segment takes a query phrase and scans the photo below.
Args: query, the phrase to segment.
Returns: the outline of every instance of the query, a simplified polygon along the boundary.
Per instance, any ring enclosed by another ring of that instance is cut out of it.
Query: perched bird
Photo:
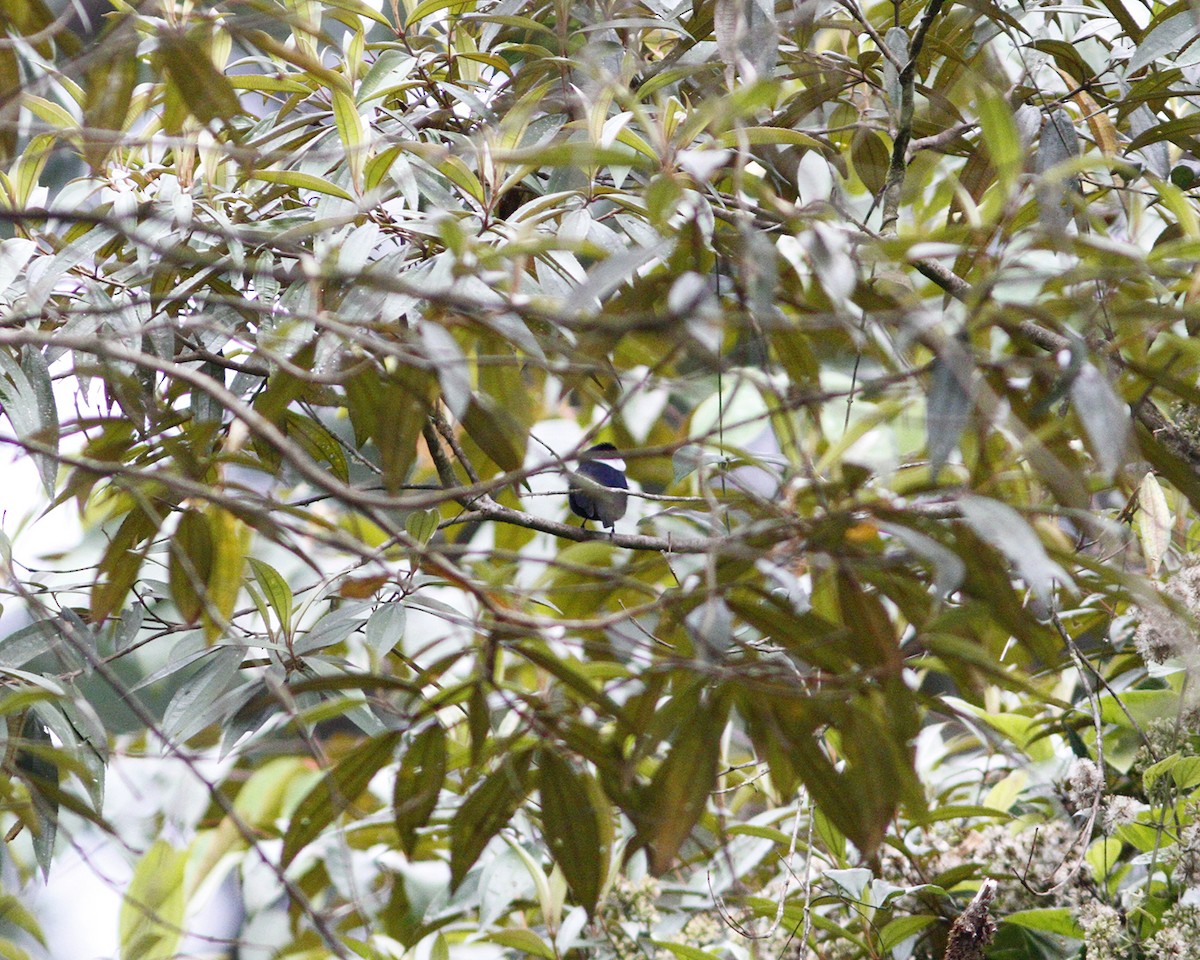
[[[586,521],[591,520],[599,522],[612,533],[616,521],[622,518],[627,511],[628,489],[624,461],[620,458],[614,445],[606,442],[595,445],[582,452],[577,468],[569,480],[569,505],[572,512]]]

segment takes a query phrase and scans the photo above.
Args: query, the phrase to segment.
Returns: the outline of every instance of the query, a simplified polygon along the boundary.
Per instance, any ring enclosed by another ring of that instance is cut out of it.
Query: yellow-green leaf
[[[164,840],[157,840],[138,862],[119,913],[120,960],[168,960],[174,956],[184,927],[184,874],[187,861],[186,853],[176,850]]]

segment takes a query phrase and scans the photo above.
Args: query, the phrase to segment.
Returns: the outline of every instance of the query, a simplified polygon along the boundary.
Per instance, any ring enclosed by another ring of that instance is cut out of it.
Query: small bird
[[[584,527],[588,520],[600,522],[612,534],[616,521],[622,518],[627,511],[628,489],[624,463],[613,444],[605,442],[593,446],[581,453],[579,464],[569,480],[569,505],[572,512],[584,520]]]

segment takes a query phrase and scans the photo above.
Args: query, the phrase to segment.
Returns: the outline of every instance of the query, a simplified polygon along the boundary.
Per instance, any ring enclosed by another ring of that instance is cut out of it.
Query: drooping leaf
[[[478,394],[473,397],[463,419],[463,425],[470,437],[487,456],[501,469],[507,472],[516,471],[521,468],[528,439],[528,431],[524,429],[514,415],[486,395]]]
[[[382,660],[403,640],[406,623],[406,609],[399,601],[381,604],[370,616],[365,627],[365,637],[368,645],[378,659]]]
[[[227,689],[237,672],[243,658],[243,651],[236,647],[228,647],[215,651],[177,690],[164,714],[162,725],[164,733],[175,741],[184,742],[201,731],[217,718],[209,716],[205,709],[213,704]]]
[[[45,749],[51,746],[50,730],[33,709],[26,714],[20,729],[20,745],[16,751],[15,762],[16,771],[26,780],[37,819],[32,828],[34,853],[44,877],[48,878],[53,857],[59,818],[59,805],[57,791],[46,788],[59,786],[61,775],[58,765],[49,758]]]
[[[851,144],[851,156],[855,172],[871,194],[880,196],[886,183],[891,159],[891,154],[881,135],[864,127],[854,132]]]
[[[778,33],[774,5],[762,0],[717,0],[713,16],[713,27],[719,53],[725,65],[728,77],[738,77],[748,84],[760,79],[770,79],[774,73],[778,42]]]
[[[1042,129],[1036,161],[1036,170],[1040,177],[1037,192],[1038,202],[1042,217],[1050,227],[1057,231],[1065,230],[1071,220],[1075,194],[1078,190],[1078,178],[1071,175],[1060,175],[1052,172],[1062,164],[1077,157],[1080,151],[1078,135],[1071,117],[1063,108],[1054,108]]]
[[[109,543],[99,566],[99,572],[105,577],[93,586],[91,594],[91,616],[93,621],[102,622],[110,615],[120,609],[138,576],[149,539],[155,534],[163,517],[135,507],[124,519]]]
[[[132,14],[126,14],[117,19],[104,34],[103,54],[90,58],[83,86],[86,96],[83,112],[85,131],[82,139],[84,158],[94,170],[101,170],[107,158],[116,145],[114,134],[123,132],[138,74],[137,39]]]
[[[208,514],[213,546],[211,574],[207,586],[206,603],[202,612],[206,636],[211,642],[223,633],[232,615],[243,584],[243,575],[250,532],[245,523],[228,511],[218,507],[209,507]]]

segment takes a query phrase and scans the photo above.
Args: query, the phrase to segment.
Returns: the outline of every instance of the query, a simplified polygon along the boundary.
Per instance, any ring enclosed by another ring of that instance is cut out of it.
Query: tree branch
[[[944,0],[931,0],[910,42],[908,62],[899,73],[901,97],[897,131],[885,186],[881,232],[886,235],[894,234],[898,220],[900,201],[908,160],[908,149],[912,134],[917,60],[933,22],[943,6]]]

